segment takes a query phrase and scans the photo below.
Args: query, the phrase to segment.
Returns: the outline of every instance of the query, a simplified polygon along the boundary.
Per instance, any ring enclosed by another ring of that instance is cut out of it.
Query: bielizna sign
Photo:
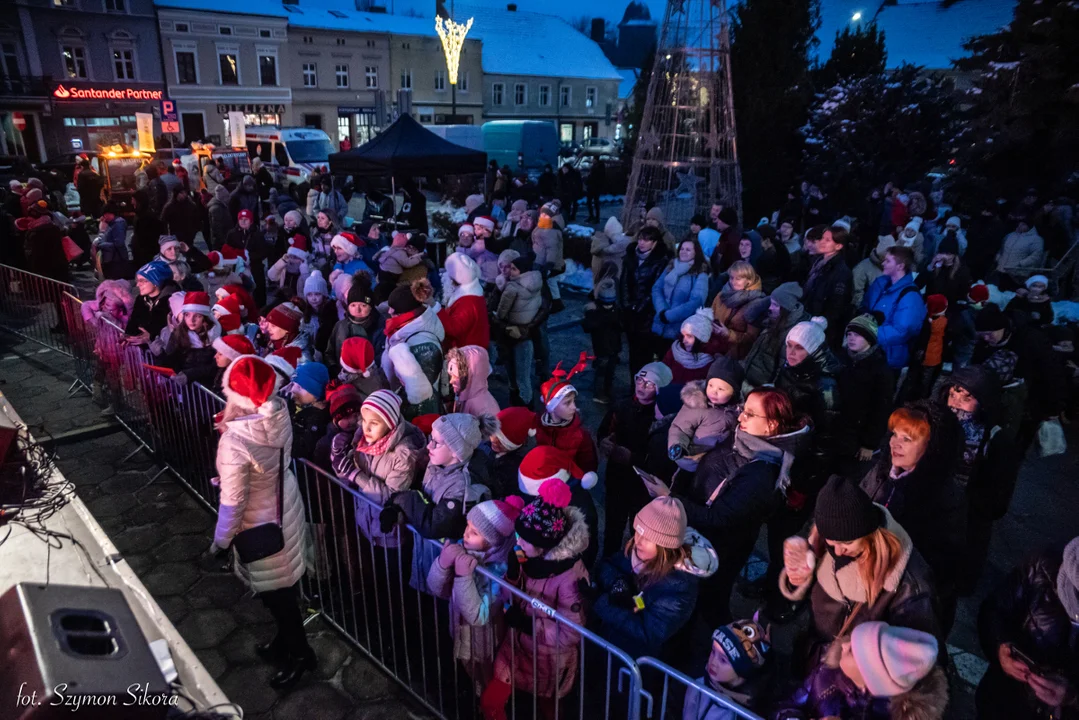
[[[63,100],[159,100],[163,99],[163,90],[151,90],[131,88],[106,88],[102,89],[66,87],[59,84],[52,94],[56,99]]]

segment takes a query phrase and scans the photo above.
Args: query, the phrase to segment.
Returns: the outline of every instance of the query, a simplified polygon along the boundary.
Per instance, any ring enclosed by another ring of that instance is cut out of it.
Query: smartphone
[[[646,484],[659,485],[663,487],[669,491],[669,486],[661,479],[633,465],[634,470],[638,475]]]
[[[1045,676],[1046,674],[1039,664],[1036,662],[1026,654],[1013,645],[1011,645],[1010,650],[1012,656],[1023,663],[1034,673],[1041,676]]]

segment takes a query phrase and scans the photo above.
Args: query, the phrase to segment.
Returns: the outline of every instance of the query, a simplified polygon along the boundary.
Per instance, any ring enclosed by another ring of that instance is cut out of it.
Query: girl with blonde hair
[[[712,309],[714,317],[713,332],[726,340],[726,355],[741,361],[749,351],[760,332],[760,324],[767,313],[768,301],[763,291],[761,278],[749,262],[737,261],[728,269],[728,281],[713,300]]]

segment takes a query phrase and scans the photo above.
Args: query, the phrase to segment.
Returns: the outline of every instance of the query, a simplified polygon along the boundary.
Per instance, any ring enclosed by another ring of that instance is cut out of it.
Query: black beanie
[[[511,264],[519,270],[522,274],[530,271],[533,269],[536,256],[532,251],[528,251],[512,261]]]
[[[422,306],[422,304],[414,295],[409,285],[398,285],[390,294],[388,300],[388,304],[395,314],[399,315],[410,312]]]
[[[422,233],[415,233],[410,237],[406,243],[407,246],[412,247],[422,253],[425,249],[427,241],[427,237]]]
[[[1006,328],[1008,324],[1006,316],[999,306],[994,303],[987,303],[982,310],[978,312],[975,318],[975,328],[977,332],[992,332]]]
[[[872,502],[868,495],[855,483],[838,475],[833,475],[819,493],[814,516],[817,529],[823,539],[835,542],[851,542],[869,535],[882,526],[883,518],[881,512]]]
[[[959,246],[956,234],[954,231],[948,231],[940,242],[937,250],[938,254],[942,254],[959,255]]]
[[[352,284],[347,295],[347,303],[361,302],[373,307],[377,305],[369,281],[365,278],[360,278],[354,277]]]
[[[737,401],[741,394],[741,388],[744,378],[744,371],[739,362],[726,356],[718,356],[709,367],[707,372],[706,381],[714,378],[722,380],[731,386],[734,390],[733,400]]]

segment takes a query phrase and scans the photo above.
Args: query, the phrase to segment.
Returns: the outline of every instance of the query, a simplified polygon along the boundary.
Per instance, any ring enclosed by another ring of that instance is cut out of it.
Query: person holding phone
[[[1075,537],[1062,549],[1058,546],[1041,551],[1014,568],[982,604],[979,615],[979,636],[989,667],[977,688],[976,703],[979,718],[992,720],[998,718],[1079,718],[1079,610],[1079,537]]]

